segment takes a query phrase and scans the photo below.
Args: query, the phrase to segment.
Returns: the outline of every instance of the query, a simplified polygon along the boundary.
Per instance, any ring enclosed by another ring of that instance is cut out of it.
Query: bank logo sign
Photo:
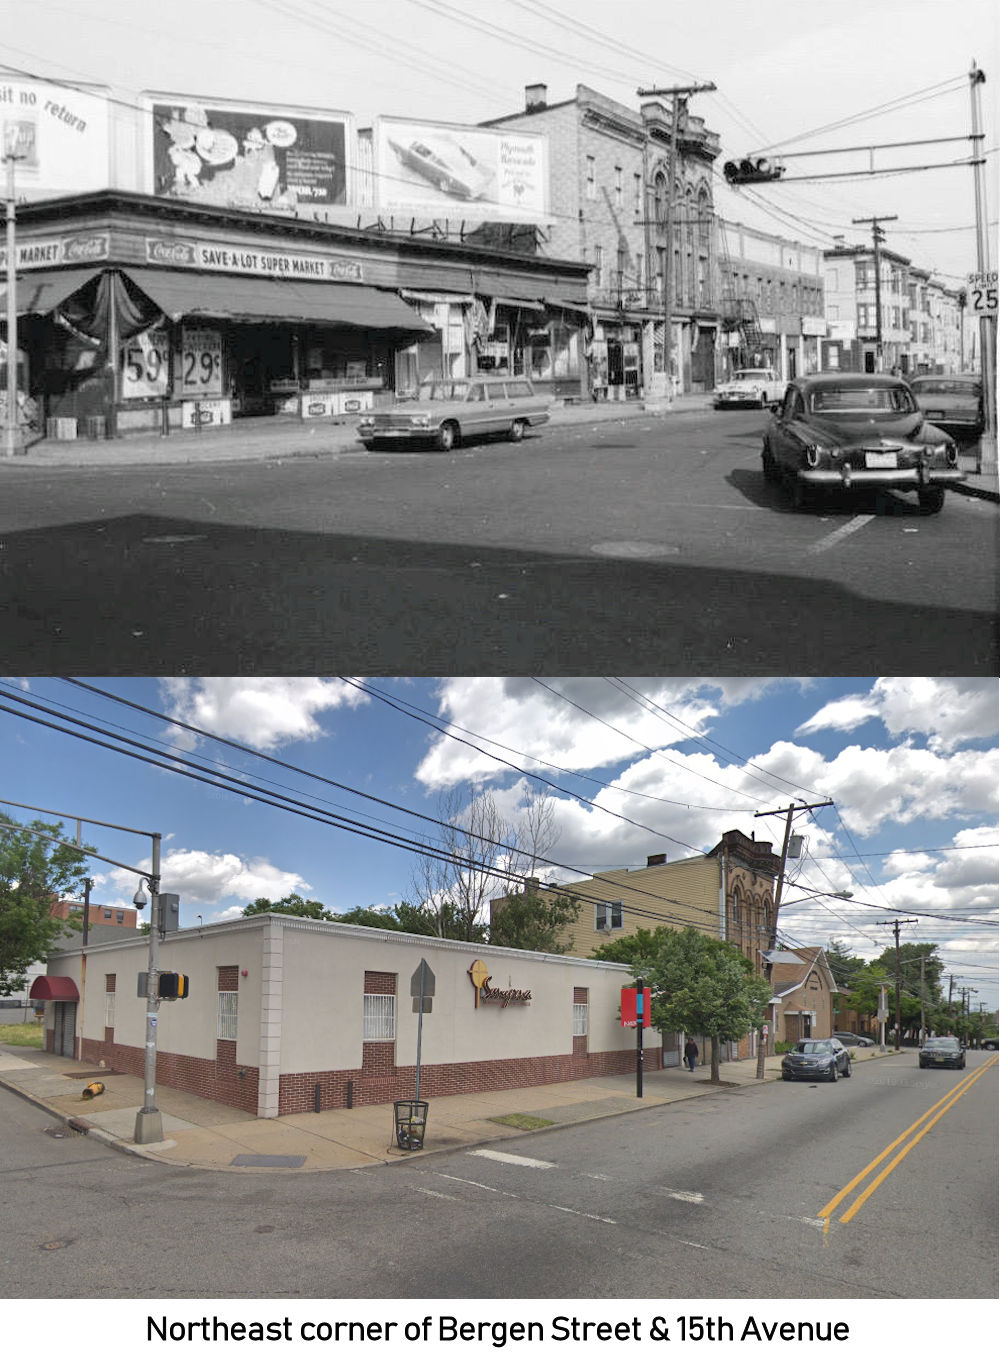
[[[488,967],[482,959],[478,959],[473,962],[468,971],[470,979],[475,989],[474,1005],[477,1010],[481,1004],[495,1004],[505,1009],[512,1004],[529,1004],[533,998],[530,990],[512,988],[499,989],[492,987]]]

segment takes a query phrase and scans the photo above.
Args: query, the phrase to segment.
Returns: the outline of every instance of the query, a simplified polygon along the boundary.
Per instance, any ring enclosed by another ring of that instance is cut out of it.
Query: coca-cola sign
[[[87,262],[106,259],[109,254],[109,236],[103,235],[73,236],[64,241],[63,256],[65,262]]]
[[[146,238],[146,254],[147,262],[188,266],[196,266],[197,262],[195,245],[183,241],[163,239],[152,239]]]

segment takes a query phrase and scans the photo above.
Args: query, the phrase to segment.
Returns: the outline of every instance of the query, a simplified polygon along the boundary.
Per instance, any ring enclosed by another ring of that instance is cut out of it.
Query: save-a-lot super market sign
[[[145,241],[146,261],[152,264],[233,274],[249,274],[258,276],[363,282],[363,264],[360,260],[325,258],[283,251],[273,251],[221,245],[217,243],[148,236]]]

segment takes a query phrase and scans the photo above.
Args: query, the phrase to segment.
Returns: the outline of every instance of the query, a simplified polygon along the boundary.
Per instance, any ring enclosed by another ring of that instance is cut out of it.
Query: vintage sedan
[[[850,1077],[852,1072],[850,1056],[843,1044],[836,1038],[800,1040],[782,1059],[781,1070],[783,1080],[810,1079],[823,1079],[836,1082],[840,1076]]]
[[[941,511],[946,487],[964,479],[955,441],[925,418],[906,382],[896,377],[871,374],[823,374],[796,379],[789,385],[781,406],[770,421],[763,441],[762,466],[766,480],[786,483],[796,507],[802,507],[811,491],[826,489],[848,492],[873,487],[916,492],[921,513],[931,514]]]
[[[964,1069],[966,1065],[966,1056],[965,1049],[957,1038],[949,1037],[935,1037],[927,1039],[919,1052],[918,1061],[920,1068],[945,1067]]]
[[[984,420],[982,385],[978,376],[969,375],[936,376],[928,375],[912,378],[909,384],[920,409],[933,424],[957,436],[977,437],[983,432]]]
[[[765,409],[780,402],[787,384],[780,379],[771,367],[740,369],[734,372],[732,378],[716,387],[713,396],[713,404],[716,409],[746,405]]]
[[[520,441],[528,428],[543,424],[549,420],[549,398],[537,394],[529,380],[518,377],[479,376],[464,379],[434,378],[420,384],[416,400],[401,400],[387,410],[374,411],[359,423],[359,435],[368,449],[430,444],[442,451],[450,451],[466,438],[501,434],[514,441]]]

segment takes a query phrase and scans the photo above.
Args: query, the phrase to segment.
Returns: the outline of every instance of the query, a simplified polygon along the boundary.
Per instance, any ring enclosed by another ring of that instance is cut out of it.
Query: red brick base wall
[[[635,1068],[635,1050],[630,1049],[599,1053],[583,1053],[421,1067],[420,1099],[558,1083],[595,1076],[632,1073]],[[353,1106],[383,1104],[414,1097],[416,1068],[395,1068],[390,1075],[364,1076],[362,1069],[282,1074],[279,1085],[279,1116],[312,1111],[316,1108],[315,1087],[320,1085],[319,1109],[344,1108],[350,1099]],[[258,1101],[258,1070],[253,1067],[240,1068],[235,1062],[235,1042],[218,1040],[216,1060],[157,1052],[156,1082],[256,1114]],[[81,1059],[96,1063],[103,1059],[109,1069],[141,1077],[145,1074],[143,1049],[90,1039],[82,1040]],[[650,1071],[661,1067],[659,1047],[645,1050],[644,1065]]]
[[[256,1115],[258,1103],[258,1069],[254,1067],[239,1068],[235,1060],[235,1042],[218,1040],[216,1060],[157,1051],[156,1076],[157,1083],[217,1101]],[[110,1070],[127,1073],[142,1078],[144,1074],[144,1054],[143,1049],[90,1039],[82,1040],[81,1059],[95,1063],[103,1059]]]
[[[635,1066],[634,1049],[609,1052],[421,1066],[420,1099],[558,1083],[582,1078],[634,1072]],[[281,1075],[279,1086],[279,1115],[304,1112],[315,1109],[315,1086],[320,1085],[320,1109],[343,1108],[348,1102],[348,1084],[353,1105],[385,1104],[414,1097],[416,1069],[412,1066],[397,1068],[392,1076],[366,1077],[360,1071],[314,1072]],[[644,1064],[650,1071],[660,1069],[659,1047],[645,1051]]]

